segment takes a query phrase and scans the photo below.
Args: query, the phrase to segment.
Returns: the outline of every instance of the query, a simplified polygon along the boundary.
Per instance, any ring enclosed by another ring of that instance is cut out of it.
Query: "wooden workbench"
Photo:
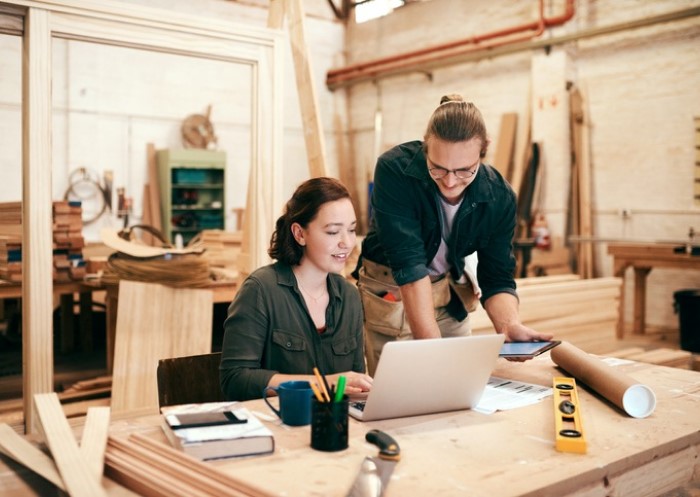
[[[652,388],[657,396],[657,408],[649,418],[633,419],[589,390],[579,387],[583,426],[588,444],[588,454],[559,453],[554,450],[554,417],[551,397],[531,406],[485,416],[472,410],[364,423],[350,420],[350,448],[339,453],[321,453],[309,448],[309,427],[284,427],[275,422],[264,421],[275,433],[276,449],[273,455],[209,463],[221,470],[279,496],[345,496],[364,457],[376,455],[377,449],[364,441],[365,432],[376,427],[395,437],[402,449],[402,458],[395,470],[385,497],[461,496],[480,497],[569,496],[584,497],[608,495],[638,497],[656,496],[700,477],[700,373],[640,363],[631,363],[619,367],[629,375]],[[494,375],[550,386],[553,376],[563,375],[546,356],[526,363],[510,363],[500,358]],[[159,426],[160,416],[144,416],[112,423],[111,435],[119,437],[138,432],[166,443]],[[254,412],[271,414],[263,402],[259,400],[245,403]]]
[[[634,308],[632,333],[637,334],[643,334],[645,330],[646,296],[646,279],[651,270],[656,267],[671,268],[689,270],[700,270],[700,256],[695,256],[685,253],[675,253],[674,248],[680,245],[670,244],[616,243],[610,243],[608,247],[608,253],[613,256],[613,274],[623,278],[627,268],[632,267],[634,271]],[[624,336],[624,288],[623,288],[620,305],[620,314],[617,332],[618,339]]]
[[[60,344],[61,352],[71,352],[74,347],[74,316],[73,309],[75,292],[80,295],[80,328],[83,332],[81,339],[81,345],[84,352],[92,349],[92,292],[100,288],[85,285],[82,281],[73,281],[71,282],[53,282],[54,302],[60,302],[61,308],[61,325]],[[22,299],[22,285],[8,282],[0,281],[0,299]]]

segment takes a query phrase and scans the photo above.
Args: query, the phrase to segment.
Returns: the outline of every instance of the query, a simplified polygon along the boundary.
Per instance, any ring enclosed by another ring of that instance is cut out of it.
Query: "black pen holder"
[[[343,396],[342,400],[338,402],[319,402],[317,398],[312,397],[311,430],[311,447],[317,450],[330,452],[343,450],[348,447],[348,410],[349,402],[347,396]]]

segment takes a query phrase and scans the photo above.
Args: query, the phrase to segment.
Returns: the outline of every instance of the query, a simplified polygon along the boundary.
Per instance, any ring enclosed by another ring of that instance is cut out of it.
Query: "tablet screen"
[[[553,341],[549,342],[507,342],[503,344],[499,354],[502,357],[514,356],[521,357],[533,357],[542,353],[554,347],[560,343],[559,341]]]

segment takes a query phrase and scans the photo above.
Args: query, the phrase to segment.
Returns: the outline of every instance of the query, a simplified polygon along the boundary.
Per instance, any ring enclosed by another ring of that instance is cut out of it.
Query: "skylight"
[[[355,19],[356,23],[361,23],[384,16],[392,12],[396,8],[404,5],[405,1],[403,0],[368,0],[363,2],[358,2],[354,8],[355,12]]]

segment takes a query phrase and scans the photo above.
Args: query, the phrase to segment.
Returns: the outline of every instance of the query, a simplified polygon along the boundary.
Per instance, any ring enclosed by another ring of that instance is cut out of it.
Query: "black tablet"
[[[174,420],[166,418],[169,424],[172,429],[181,429],[233,424],[247,423],[247,419],[239,418],[231,411],[223,411],[221,412],[199,412],[172,414]]]
[[[560,341],[549,341],[545,342],[507,342],[503,344],[499,354],[500,357],[511,358],[532,358],[543,353],[544,352],[551,349],[560,344]]]

